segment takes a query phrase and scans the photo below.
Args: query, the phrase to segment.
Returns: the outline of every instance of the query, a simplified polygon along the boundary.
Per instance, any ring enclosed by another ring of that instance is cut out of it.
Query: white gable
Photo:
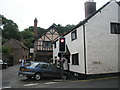
[[[118,71],[118,48],[118,34],[111,34],[110,27],[110,23],[113,22],[120,23],[120,6],[114,1],[112,1],[100,11],[88,20],[84,25],[84,26],[82,25],[77,28],[77,39],[73,41],[71,39],[71,32],[65,36],[66,38],[66,44],[67,44],[71,54],[70,59],[70,71],[72,71],[80,73],[85,73],[85,67],[86,69],[86,73],[89,74],[107,73],[119,72]],[[72,54],[74,54],[75,53],[79,53],[79,65],[72,65]],[[85,33],[82,31],[85,29]],[[85,38],[84,39],[84,34],[85,34]],[[83,27],[85,26],[85,28],[84,29]],[[86,53],[83,52],[86,51]],[[86,56],[86,61],[85,59]],[[84,46],[85,44],[85,48]],[[86,68],[85,66],[86,64]]]
[[[118,4],[112,1],[110,4],[109,4],[98,13],[89,20],[88,21],[85,25],[86,29],[86,45],[87,63],[87,73],[92,74],[98,73],[102,73],[117,72],[118,70],[118,35],[116,34],[111,34],[111,32],[110,23],[113,22],[120,23],[118,17],[118,8],[119,10]],[[99,64],[94,64],[97,63]]]

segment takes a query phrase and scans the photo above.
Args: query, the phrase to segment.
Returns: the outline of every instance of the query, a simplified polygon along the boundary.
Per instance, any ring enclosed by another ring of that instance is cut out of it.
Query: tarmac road
[[[19,65],[15,65],[10,67],[9,67],[6,69],[2,70],[2,88],[118,88],[118,81],[119,77],[115,77],[103,78],[98,79],[82,80],[64,80],[66,81],[61,80],[49,79],[50,78],[39,80],[41,81],[37,81],[33,79],[31,79],[27,80],[26,78],[22,76],[18,76]]]

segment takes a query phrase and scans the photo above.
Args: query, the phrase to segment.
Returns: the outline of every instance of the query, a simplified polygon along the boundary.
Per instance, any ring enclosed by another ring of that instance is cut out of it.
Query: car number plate
[[[24,68],[20,69],[23,71],[24,71]]]

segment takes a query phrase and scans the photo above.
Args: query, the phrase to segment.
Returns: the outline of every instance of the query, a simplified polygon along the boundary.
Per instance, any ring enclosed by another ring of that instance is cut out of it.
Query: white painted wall
[[[120,7],[118,7],[118,4],[113,1],[103,9],[101,10],[103,11],[99,12],[94,16],[85,24],[86,34],[86,56],[87,63],[86,61],[87,69],[87,74],[94,74],[109,73],[118,72],[118,59],[120,59],[120,55],[118,55],[118,48],[120,52],[120,35],[116,34],[111,34],[110,31],[110,22],[119,22],[120,24]],[[66,44],[68,45],[68,48],[70,52],[70,71],[76,72],[79,73],[85,74],[85,70],[84,53],[84,47],[83,30],[83,26],[81,26],[77,28],[77,39],[73,41],[71,41],[71,32],[65,36],[66,40]],[[79,53],[79,65],[72,65],[72,54],[76,54],[74,53]],[[55,49],[53,49],[53,56],[57,56],[59,49],[59,45],[58,40],[56,44],[57,48]],[[118,42],[119,44],[119,49],[118,46]],[[119,12],[118,10],[119,8]],[[119,67],[120,69],[120,66]]]
[[[86,39],[87,55],[87,74],[94,74],[105,73],[109,73],[118,72],[118,40],[118,34],[111,34],[110,29],[110,22],[118,22],[120,23],[118,20],[118,4],[113,1],[114,2],[112,2],[100,12],[95,16],[88,21],[85,25],[86,27]],[[120,11],[120,6],[119,9]]]
[[[54,43],[53,46],[53,59],[56,55],[58,60],[59,59],[61,58],[58,57],[59,49],[59,40],[57,40],[56,43],[56,48],[54,48]],[[65,57],[65,63],[64,61],[63,66],[64,70],[68,70],[68,61]],[[59,37],[58,36],[58,38],[59,38]]]
[[[56,42],[56,48],[54,48],[54,43],[53,46],[53,59],[56,55],[58,59],[59,46],[59,42],[57,40]]]
[[[70,65],[69,63],[70,67],[70,71],[76,72],[79,73],[83,73],[84,74],[85,73],[84,58],[84,48],[83,33],[83,27],[79,27],[78,29],[77,27],[77,39],[72,41],[71,38],[71,33],[69,33],[69,34],[65,36],[66,40],[66,44],[68,45],[68,48],[71,54],[70,57]],[[72,65],[72,54],[77,54],[75,53],[79,53],[79,65]]]
[[[118,63],[120,63],[120,34],[118,37],[118,44],[119,42],[118,47],[118,61],[119,59]],[[120,22],[120,7],[118,7],[118,22]],[[120,65],[118,65],[119,67],[119,73],[120,71]]]

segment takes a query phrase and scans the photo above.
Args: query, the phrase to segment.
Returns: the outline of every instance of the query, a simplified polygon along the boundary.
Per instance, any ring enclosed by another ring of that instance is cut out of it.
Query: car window
[[[54,65],[50,65],[50,69],[55,70],[57,70],[57,67]]]
[[[47,69],[49,65],[47,64],[42,64],[41,68],[46,69]]]
[[[30,67],[34,67],[33,68],[37,66],[38,66],[39,63],[34,63],[30,65]]]

